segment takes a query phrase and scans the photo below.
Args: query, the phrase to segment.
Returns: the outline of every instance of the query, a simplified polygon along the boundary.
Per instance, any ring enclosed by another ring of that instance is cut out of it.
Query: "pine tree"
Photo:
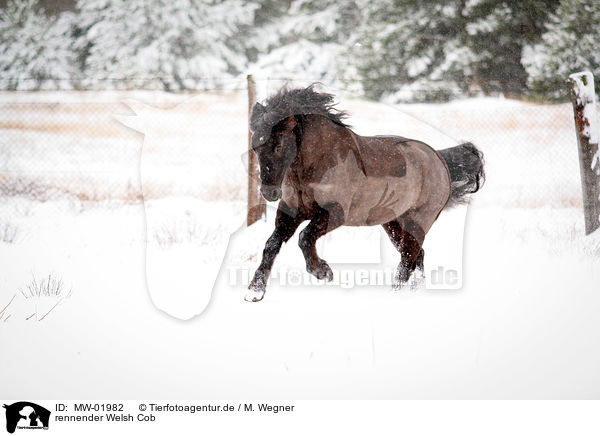
[[[255,4],[242,0],[218,0],[198,2],[193,0],[159,0],[151,2],[143,0],[79,0],[82,41],[78,44],[84,52],[84,66],[89,85],[106,87],[151,86],[168,89],[207,88],[219,87],[244,69],[246,65],[245,54],[239,52],[239,46],[234,42],[241,27],[252,22]]]
[[[526,88],[526,73],[521,63],[521,55],[524,46],[539,40],[548,12],[556,7],[558,0],[523,0],[519,2],[491,0],[448,0],[444,1],[424,0],[387,0],[371,4],[366,20],[360,28],[357,44],[349,48],[355,63],[357,74],[367,95],[374,98],[394,94],[394,99],[420,101],[447,99],[458,93],[469,95],[475,93],[502,93],[510,95],[520,95]]]
[[[530,76],[529,83],[533,94],[553,99],[564,99],[570,94],[566,81],[569,75],[575,72],[586,70],[592,71],[596,78],[596,92],[600,92],[600,3],[596,1],[582,0],[561,0],[559,7],[550,17],[546,32],[542,35],[542,42],[530,50],[525,60],[526,68]]]
[[[339,85],[339,77],[344,68],[340,63],[340,54],[348,40],[352,39],[360,18],[360,11],[356,0],[293,0],[288,8],[276,10],[276,15],[271,15],[257,31],[256,40],[257,60],[252,67],[273,78],[298,79],[309,81],[321,81]]]
[[[400,99],[421,100],[448,98],[452,92],[450,82],[463,83],[466,63],[468,65],[473,55],[465,44],[466,32],[465,1],[403,0],[385,0],[372,4],[369,8],[367,16],[359,30],[359,37],[349,49],[356,73],[363,83],[363,89],[367,96],[377,99],[402,90]]]
[[[527,90],[527,73],[522,63],[522,55],[524,48],[539,41],[544,30],[548,15],[557,8],[559,0],[524,0],[518,1],[478,0],[469,10],[470,21],[467,25],[469,48],[478,55],[473,68],[474,73],[472,79],[478,82],[482,90],[487,94],[495,92],[500,92],[509,96],[520,96]]]
[[[12,90],[25,90],[47,88],[71,87],[70,82],[76,79],[78,75],[72,41],[72,37],[74,17],[73,13],[63,13],[58,17],[48,18],[38,4],[37,0],[11,0],[4,9],[0,11],[0,88]]]
[[[244,42],[246,54],[248,61],[252,63],[256,62],[262,51],[272,45],[277,43],[279,35],[276,31],[276,23],[280,23],[289,9],[291,0],[257,0],[258,6],[254,14],[254,20],[247,30]]]

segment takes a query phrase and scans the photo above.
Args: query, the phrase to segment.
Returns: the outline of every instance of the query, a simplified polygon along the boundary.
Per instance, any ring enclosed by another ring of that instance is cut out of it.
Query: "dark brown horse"
[[[423,269],[424,254],[422,246],[426,234],[444,207],[464,201],[466,195],[479,189],[484,178],[482,154],[470,142],[438,152],[425,143],[396,136],[365,137],[355,134],[343,121],[347,114],[333,108],[333,95],[316,92],[311,86],[304,89],[282,90],[262,104],[258,103],[254,106],[251,119],[252,147],[259,159],[262,196],[269,201],[280,200],[274,231],[266,243],[261,263],[250,284],[246,300],[259,301],[263,298],[273,262],[283,243],[289,240],[303,221],[311,221],[300,234],[299,245],[305,257],[307,270],[318,278],[332,280],[333,274],[328,264],[317,255],[315,244],[318,238],[342,225],[355,226],[382,225],[402,257],[395,277],[397,287],[407,282],[416,268]]]

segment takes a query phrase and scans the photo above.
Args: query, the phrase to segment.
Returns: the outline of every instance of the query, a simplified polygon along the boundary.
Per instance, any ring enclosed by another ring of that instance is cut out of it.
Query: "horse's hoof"
[[[406,268],[399,267],[395,275],[392,286],[392,291],[400,291],[404,289],[409,284],[410,274]]]
[[[403,267],[399,267],[396,272],[395,277],[395,281],[402,286],[408,282],[411,276],[410,272],[407,268]]]
[[[416,291],[425,287],[426,281],[424,275],[417,274],[413,274],[409,282],[410,290],[412,291]]]
[[[320,260],[318,268],[307,267],[307,271],[312,274],[319,279],[324,279],[327,281],[333,281],[333,272],[325,260]]]
[[[397,273],[391,288],[395,291],[400,291],[404,289],[407,289],[413,292],[425,287],[426,281],[424,274],[420,273],[416,271],[411,274],[406,275],[406,271],[402,271],[401,273]]]
[[[257,283],[253,282],[248,286],[248,291],[245,296],[243,300],[250,302],[256,302],[261,301],[264,297],[266,290],[266,285],[262,283]]]
[[[393,281],[392,286],[392,290],[395,291],[400,291],[404,290],[409,286],[409,282],[405,281],[398,280],[397,276]]]
[[[261,301],[264,297],[265,293],[265,290],[256,289],[258,290],[256,290],[250,289],[246,294],[244,298],[245,301],[252,302],[257,302]]]

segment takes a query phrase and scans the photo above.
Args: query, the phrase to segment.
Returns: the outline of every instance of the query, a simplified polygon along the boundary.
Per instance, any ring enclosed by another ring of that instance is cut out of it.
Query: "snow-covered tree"
[[[383,0],[369,5],[368,13],[359,31],[359,36],[350,49],[350,62],[354,61],[357,74],[367,95],[376,98],[389,95],[398,100],[417,100],[446,99],[457,93],[500,92],[513,95],[522,93],[526,86],[526,75],[520,61],[523,46],[540,38],[546,16],[557,4],[557,0],[522,0],[518,2],[506,0]]]
[[[266,19],[255,35],[254,43],[257,53],[257,60],[252,67],[273,78],[294,78],[309,81],[321,81],[339,85],[339,78],[343,73],[345,66],[340,64],[340,55],[347,41],[353,38],[360,19],[360,10],[356,0],[293,0],[288,8],[276,9],[276,14]]]
[[[360,27],[357,39],[349,46],[350,54],[348,60],[354,67],[366,95],[376,99],[400,91],[405,99],[422,100],[447,97],[452,91],[450,82],[463,82],[465,68],[475,55],[466,45],[466,22],[464,1],[404,0],[383,0],[369,4],[365,19]],[[410,85],[410,95],[406,94]]]
[[[524,60],[529,76],[529,82],[532,92],[550,98],[563,98],[570,94],[566,80],[571,73],[584,70],[590,70],[596,77],[596,91],[600,91],[600,2],[585,0],[561,0],[560,4],[555,13],[551,15],[547,27],[547,31],[543,34],[541,43],[528,49]]]
[[[74,14],[70,13],[63,13],[57,18],[48,18],[35,0],[10,0],[5,8],[0,11],[0,88],[12,90],[16,89],[23,90],[46,88],[70,87],[71,81],[77,80],[78,72],[76,64],[76,56],[73,49]]]
[[[522,63],[522,54],[525,47],[538,42],[545,28],[548,16],[558,6],[559,0],[522,0],[518,1],[478,0],[469,2],[468,14],[470,19],[467,27],[468,37],[467,44],[477,57],[473,66],[474,75],[471,79],[477,81],[484,93],[500,92],[506,95],[519,96],[527,90],[527,74]]]
[[[158,0],[151,2],[144,0],[80,0],[78,4],[83,40],[78,44],[85,53],[84,66],[89,85],[106,87],[155,86],[168,89],[211,88],[222,86],[224,82],[245,69],[246,63],[245,55],[237,50],[236,39],[241,28],[252,23],[256,3],[243,0],[210,0],[201,2],[192,0]]]

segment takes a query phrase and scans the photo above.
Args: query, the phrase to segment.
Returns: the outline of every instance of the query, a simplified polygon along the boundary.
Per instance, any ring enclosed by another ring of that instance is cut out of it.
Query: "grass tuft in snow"
[[[67,293],[62,279],[51,274],[39,280],[33,275],[31,282],[25,285],[25,288],[20,290],[21,293],[26,299],[43,297],[68,298],[71,294],[71,288]]]
[[[176,244],[185,243],[190,243],[202,245],[212,245],[218,238],[216,232],[208,230],[193,220],[190,219],[179,222],[170,224],[164,224],[154,230],[153,233],[154,240],[160,248],[167,248]]]
[[[58,306],[63,303],[65,299],[71,297],[72,289],[66,290],[62,279],[52,274],[39,280],[33,275],[31,282],[24,286],[26,287],[20,290],[21,294],[25,297],[26,301],[31,301],[34,307],[32,313],[25,318],[25,320],[35,319],[37,321],[42,321]],[[41,304],[42,299],[49,300],[54,303],[46,304]]]
[[[6,305],[3,306],[1,310],[0,308],[0,321],[6,322],[11,316],[11,314],[7,314],[6,311],[13,302],[16,296],[16,294],[15,294]]]

